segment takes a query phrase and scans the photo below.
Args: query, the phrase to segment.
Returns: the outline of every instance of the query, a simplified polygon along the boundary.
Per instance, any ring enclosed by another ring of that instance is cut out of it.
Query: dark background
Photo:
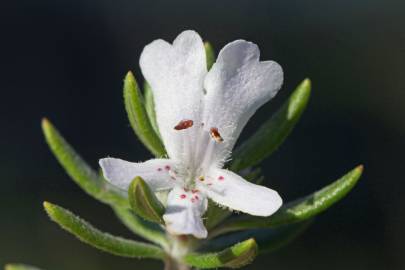
[[[42,208],[42,201],[48,200],[70,209],[103,230],[130,238],[130,234],[115,218],[110,209],[87,196],[70,180],[48,150],[41,133],[40,121],[43,116],[48,116],[70,143],[95,167],[99,158],[111,155],[136,161],[147,159],[150,155],[133,135],[125,115],[121,91],[123,75],[131,68],[141,82],[138,60],[142,47],[158,37],[171,41],[184,29],[195,29],[218,50],[228,42],[240,38],[253,41],[261,47],[262,59],[274,59],[284,67],[285,83],[279,95],[257,113],[244,132],[244,136],[251,134],[279,105],[299,82],[308,76],[313,81],[313,94],[308,109],[287,142],[271,157],[264,162],[264,169],[267,183],[280,192],[287,201],[309,193],[329,183],[360,163],[365,165],[365,175],[349,196],[320,217],[306,233],[288,247],[270,255],[260,257],[247,269],[368,269],[405,269],[403,228],[405,224],[404,202],[401,196],[405,186],[404,171],[405,91],[405,26],[403,1],[217,1],[89,1],[46,1],[1,1],[0,14],[0,212],[0,265],[9,262],[25,262],[50,270],[95,269],[161,269],[160,263],[148,260],[141,261],[118,258],[86,246],[50,222]]]

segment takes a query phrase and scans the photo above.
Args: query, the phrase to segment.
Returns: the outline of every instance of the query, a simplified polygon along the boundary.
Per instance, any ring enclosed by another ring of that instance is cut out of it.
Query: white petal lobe
[[[283,80],[283,74],[282,69],[276,62],[270,61],[259,62],[260,53],[256,44],[242,40],[237,40],[225,46],[220,52],[217,60],[205,78],[204,86],[207,93],[204,102],[204,114],[203,118],[207,128],[216,127],[223,138],[223,142],[218,148],[218,158],[229,153],[246,123],[258,108],[275,96],[278,91],[281,87]]]
[[[174,163],[168,159],[154,159],[141,163],[134,163],[114,158],[105,158],[98,161],[101,167],[105,178],[114,185],[123,190],[128,190],[129,185],[136,176],[141,176],[149,186],[155,192],[172,188],[180,180],[175,178],[174,167]]]
[[[167,151],[170,158],[177,160],[181,159],[186,160],[190,160],[190,147],[193,143],[197,130],[192,128],[180,131],[173,129],[181,120],[191,120],[195,123],[200,122],[202,106],[203,90],[203,82],[207,72],[205,52],[203,42],[199,35],[195,31],[183,31],[174,41],[173,45],[163,40],[156,40],[145,47],[141,55],[140,62],[141,69],[144,76],[150,85],[154,95],[155,106],[158,126]]]
[[[207,199],[198,191],[185,190],[179,187],[175,187],[169,194],[167,204],[166,212],[163,217],[164,221],[165,221],[167,230],[172,234],[179,235],[192,235],[198,238],[207,238],[207,231],[203,224],[202,217],[207,208]]]
[[[205,183],[199,183],[198,188],[202,190],[207,196],[217,203],[230,208],[230,209],[239,211],[256,216],[270,216],[279,209],[282,204],[282,200],[277,192],[269,188],[248,182],[238,175],[227,170],[214,168],[210,170],[208,179],[203,182]]]

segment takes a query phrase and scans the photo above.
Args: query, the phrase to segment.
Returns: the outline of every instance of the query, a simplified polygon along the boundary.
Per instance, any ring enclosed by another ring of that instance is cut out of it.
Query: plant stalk
[[[164,270],[191,270],[191,268],[189,266],[185,265],[170,257],[167,257],[164,262]]]

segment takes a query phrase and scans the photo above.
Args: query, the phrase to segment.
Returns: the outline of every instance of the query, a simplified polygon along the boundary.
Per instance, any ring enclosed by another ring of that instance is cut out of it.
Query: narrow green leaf
[[[305,79],[296,89],[282,107],[267,121],[247,140],[238,148],[234,152],[231,167],[232,171],[239,171],[241,170],[257,164],[271,154],[281,145],[292,130],[306,107],[310,96],[311,88],[311,84],[309,79]]]
[[[135,213],[142,217],[146,220],[157,223],[164,224],[163,218],[162,217],[165,211],[164,207],[156,197],[145,182],[141,177],[137,176],[131,183],[129,187],[128,194],[130,204]]]
[[[148,258],[161,259],[165,257],[163,250],[156,246],[114,236],[100,231],[87,222],[76,216],[69,211],[61,207],[44,201],[44,207],[50,218],[64,229],[74,235],[80,240],[96,248],[119,256],[128,257]]]
[[[331,184],[303,198],[296,200],[284,205],[272,216],[265,218],[251,216],[247,217],[236,218],[232,220],[229,220],[218,227],[211,232],[209,237],[213,238],[221,234],[247,229],[262,228],[268,228],[303,221],[311,218],[321,213],[340,200],[351,191],[360,178],[364,167],[360,165],[349,172]]]
[[[265,231],[270,229],[253,230],[252,236],[253,234],[257,239],[259,247],[259,253],[268,253],[273,252],[287,245],[296,239],[305,231],[309,228],[313,221],[314,220],[305,220],[305,221],[297,223],[287,225],[276,228],[276,230],[273,230],[273,233],[265,233]]]
[[[256,184],[260,184],[263,180],[263,177],[261,168],[249,168],[244,170],[239,173],[242,177],[248,181],[252,182]]]
[[[155,106],[153,94],[152,90],[149,84],[145,81],[144,86],[144,91],[145,107],[149,120],[156,134],[160,137],[160,133],[157,122],[156,117]]]
[[[204,216],[204,223],[207,229],[210,230],[210,229],[215,227],[216,226],[232,214],[233,213],[226,208],[221,207],[211,200],[209,200],[208,203],[208,207],[206,212]]]
[[[5,266],[4,270],[42,270],[39,268],[23,264],[9,264],[5,265]]]
[[[113,207],[114,212],[124,225],[134,233],[143,237],[143,238],[161,246],[168,249],[169,245],[166,236],[164,232],[159,225],[147,221],[136,215],[132,210],[119,207]]]
[[[259,253],[272,252],[286,245],[295,239],[305,231],[313,221],[312,219],[301,222],[282,226],[275,228],[254,229],[246,230],[225,235],[206,242],[206,244],[200,248],[203,250],[218,250],[230,246],[247,239],[254,238],[257,243],[259,247]]]
[[[220,252],[206,253],[201,254],[195,253],[186,255],[183,259],[185,263],[194,267],[203,269],[223,267],[234,268],[239,268],[251,263],[257,254],[258,250],[257,245],[254,239],[249,239],[237,244]]]
[[[143,98],[132,72],[128,72],[125,78],[124,83],[124,98],[125,106],[130,123],[135,133],[141,141],[154,155],[158,157],[162,157],[166,155],[165,149],[159,137],[154,130],[149,120],[144,104]]]
[[[212,46],[209,42],[205,42],[204,45],[206,54],[207,68],[209,70],[210,70],[215,61],[216,57],[215,56],[215,52]]]
[[[116,188],[110,184],[87,164],[64,139],[55,127],[47,119],[43,119],[42,123],[42,127],[45,138],[51,150],[61,165],[72,179],[88,194],[102,202],[112,205],[120,205],[124,207],[129,207],[127,199],[125,198],[125,194],[123,194]]]

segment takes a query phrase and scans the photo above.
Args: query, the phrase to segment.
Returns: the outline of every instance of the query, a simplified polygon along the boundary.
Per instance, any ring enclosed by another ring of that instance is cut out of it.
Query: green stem
[[[182,262],[183,257],[194,249],[196,245],[196,240],[191,237],[183,235],[179,236],[173,235],[168,234],[167,237],[170,243],[170,247],[168,251],[168,254],[164,261],[165,265],[165,270],[190,270],[192,268]]]
[[[164,270],[191,270],[190,267],[179,262],[173,258],[169,257],[167,257],[164,262]]]

